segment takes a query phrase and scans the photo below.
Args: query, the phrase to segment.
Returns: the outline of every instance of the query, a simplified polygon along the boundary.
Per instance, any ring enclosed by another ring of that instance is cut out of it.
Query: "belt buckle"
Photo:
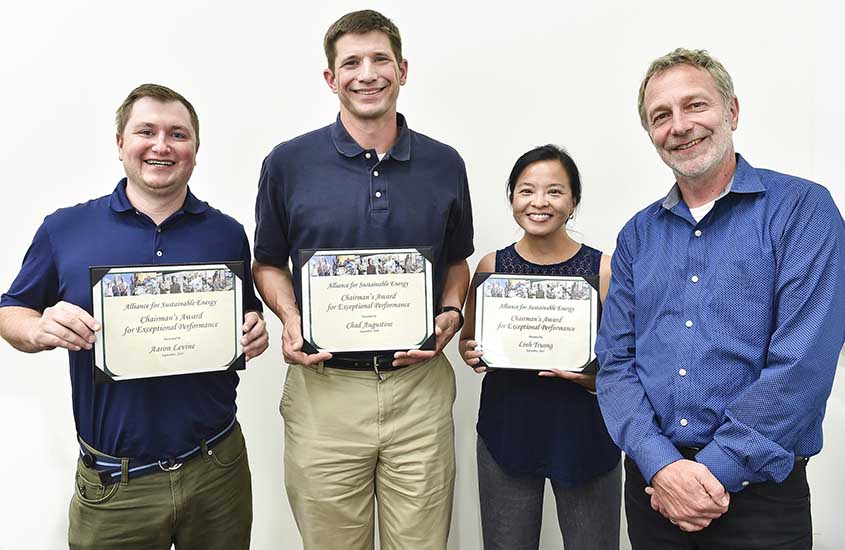
[[[161,470],[166,471],[175,471],[179,469],[183,464],[172,459],[168,459],[165,463],[166,465],[162,464],[161,460],[158,461],[158,464]]]

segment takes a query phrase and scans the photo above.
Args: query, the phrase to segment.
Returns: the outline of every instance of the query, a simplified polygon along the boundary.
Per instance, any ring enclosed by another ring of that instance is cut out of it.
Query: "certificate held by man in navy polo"
[[[302,251],[302,326],[304,345],[310,349],[329,352],[380,351],[419,349],[433,349],[434,321],[430,249],[422,248],[389,249],[313,250]]]
[[[96,381],[113,381],[192,373],[242,369],[246,363],[239,344],[243,319],[243,300],[242,291],[243,261],[223,264],[207,264],[91,267],[93,315],[103,326],[102,333],[98,335],[94,350],[94,373]]]

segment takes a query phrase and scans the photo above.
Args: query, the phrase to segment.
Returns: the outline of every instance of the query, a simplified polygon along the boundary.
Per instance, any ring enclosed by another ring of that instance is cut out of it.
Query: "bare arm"
[[[302,352],[301,316],[297,305],[290,270],[255,261],[253,261],[253,278],[257,288],[264,302],[276,315],[283,322],[282,348],[285,361],[291,364],[298,364],[309,366],[331,358],[331,354],[324,352],[310,355]]]
[[[73,351],[84,349],[91,349],[95,340],[94,332],[100,329],[99,323],[84,310],[78,306],[62,301],[44,310],[43,314],[30,308],[12,306],[0,308],[0,335],[15,348],[23,352],[34,353],[59,347]]]
[[[426,360],[441,352],[457,331],[460,317],[456,312],[449,311],[440,314],[435,319],[435,328],[436,342],[434,351],[410,350],[406,352],[395,352],[393,366],[403,366],[408,365]],[[465,300],[469,281],[469,269],[466,259],[449,264],[443,291],[440,302],[440,306],[451,306],[461,309]]]
[[[603,305],[607,296],[612,276],[611,265],[611,256],[607,255],[602,255],[601,257],[599,273],[599,296],[601,302]]]

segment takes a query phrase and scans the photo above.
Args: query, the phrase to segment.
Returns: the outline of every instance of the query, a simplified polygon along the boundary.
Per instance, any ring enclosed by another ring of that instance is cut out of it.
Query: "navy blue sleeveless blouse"
[[[574,487],[614,469],[620,458],[620,451],[613,443],[605,427],[596,398],[580,385],[563,379],[540,377],[536,371],[496,370],[485,374],[482,386],[477,432],[501,469],[513,477],[548,478],[565,487]],[[516,252],[514,244],[496,252],[496,272],[541,275],[587,276],[599,274],[601,252],[585,245],[570,259],[559,264],[541,265],[528,262]]]

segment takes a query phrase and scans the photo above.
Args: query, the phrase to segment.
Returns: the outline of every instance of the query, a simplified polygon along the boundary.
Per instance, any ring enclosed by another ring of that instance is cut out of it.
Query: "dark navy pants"
[[[748,485],[742,492],[732,493],[728,512],[699,532],[685,533],[651,508],[650,498],[644,491],[646,483],[636,464],[626,456],[625,463],[625,505],[632,550],[808,550],[812,548],[812,532],[809,488],[806,475],[806,459],[797,460],[793,470],[783,483],[768,482]]]

